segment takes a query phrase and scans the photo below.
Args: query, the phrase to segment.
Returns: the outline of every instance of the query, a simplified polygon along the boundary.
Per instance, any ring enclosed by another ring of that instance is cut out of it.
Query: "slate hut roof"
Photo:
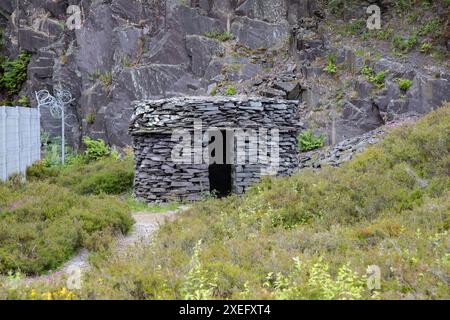
[[[134,102],[134,112],[129,127],[130,134],[135,135],[158,133],[169,133],[176,129],[184,129],[193,130],[194,119],[202,121],[204,126],[214,126],[218,128],[241,128],[245,129],[265,127],[270,129],[277,128],[281,131],[296,131],[298,127],[298,100],[285,100],[272,98],[239,96],[229,97],[209,97],[188,97],[141,101]]]

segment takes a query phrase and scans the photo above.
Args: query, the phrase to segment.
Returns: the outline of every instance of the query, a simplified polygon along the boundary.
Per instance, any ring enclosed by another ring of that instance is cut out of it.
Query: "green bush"
[[[375,74],[374,70],[370,67],[366,65],[362,68],[361,73],[366,77],[367,81],[368,81],[375,85],[376,87],[380,89],[384,88],[385,84],[386,71],[382,71],[377,74]]]
[[[387,28],[389,29],[381,30],[375,30],[370,32],[370,36],[371,34],[375,39],[382,40],[389,40],[394,32],[395,31],[391,28]]]
[[[128,213],[127,207],[113,198],[104,196],[100,197],[87,197],[76,195],[70,190],[44,182],[32,183],[19,188],[4,184],[0,184],[0,206],[1,210],[0,219],[0,273],[4,274],[10,271],[19,271],[26,274],[39,274],[49,270],[54,270],[70,258],[80,248],[89,246],[93,248],[101,239],[101,235],[107,233],[126,233],[132,225],[132,220]]]
[[[423,36],[425,36],[431,33],[434,33],[438,31],[441,27],[442,26],[441,21],[439,18],[435,18],[428,22],[423,25],[420,29],[418,33],[418,35]]]
[[[28,107],[29,107],[29,98],[26,96],[21,96],[17,101],[19,106]]]
[[[327,57],[328,62],[327,66],[322,70],[330,74],[336,74],[337,72],[336,57],[332,55],[331,55]]]
[[[327,1],[327,6],[331,13],[338,15],[342,15],[344,11],[345,7],[345,1],[343,0],[331,0]]]
[[[57,178],[52,180],[56,184],[67,188],[79,194],[85,195],[92,194],[107,194],[116,195],[126,193],[131,191],[133,187],[134,177],[134,169],[133,160],[129,157],[122,160],[118,160],[113,158],[105,158],[88,164],[74,165],[62,169],[61,173]]]
[[[350,23],[346,26],[346,32],[350,35],[357,35],[361,34],[366,27],[366,21],[362,19],[358,19]]]
[[[399,79],[399,88],[403,91],[405,91],[409,90],[413,83],[411,80],[407,79]]]
[[[101,140],[84,139],[87,149],[84,155],[77,153],[67,146],[66,149],[66,162],[63,167],[60,162],[60,139],[47,139],[46,153],[44,160],[36,163],[27,170],[27,178],[32,181],[40,181],[48,179],[50,183],[56,184],[60,186],[68,188],[74,192],[83,195],[92,195],[105,194],[116,195],[130,192],[133,186],[134,178],[134,163],[132,154],[128,154],[123,159],[119,159],[118,152],[111,152],[108,146]]]
[[[429,53],[432,49],[433,48],[432,44],[425,42],[426,43],[422,43],[420,47],[420,51],[423,53]]]
[[[13,96],[19,93],[22,87],[22,84],[26,81],[27,75],[27,68],[30,61],[31,55],[26,52],[22,52],[17,59],[12,60],[8,59],[2,62],[1,69],[4,71],[0,79],[0,87],[4,88],[7,92],[9,96]]]
[[[399,51],[402,53],[407,53],[414,49],[417,44],[418,44],[418,40],[416,35],[410,35],[410,36],[406,38],[402,38],[401,36],[397,35],[393,38],[392,45],[392,46],[395,51]]]
[[[226,96],[233,96],[237,94],[237,92],[236,88],[235,88],[232,86],[228,86],[225,93]]]
[[[94,140],[88,137],[84,137],[83,139],[83,143],[85,144],[87,149],[85,153],[88,160],[98,160],[107,156],[111,155],[111,150],[109,147],[102,139]]]
[[[301,133],[298,138],[299,146],[299,150],[302,152],[306,152],[314,150],[323,147],[326,139],[326,136],[323,134],[317,136],[311,131],[306,131],[302,133]]]
[[[49,166],[47,161],[46,160],[42,160],[37,162],[31,166],[27,168],[26,175],[28,180],[36,181],[40,181],[53,177],[53,178],[59,176],[60,172],[60,168],[56,166]]]
[[[61,166],[61,162],[62,144],[61,137],[50,138],[48,134],[49,133],[41,132],[41,140],[44,147],[44,153],[45,153],[43,162],[45,166],[49,168]],[[66,139],[65,144],[65,164],[69,165],[80,162],[84,162],[84,160],[80,159],[80,155],[70,146],[68,144]]]

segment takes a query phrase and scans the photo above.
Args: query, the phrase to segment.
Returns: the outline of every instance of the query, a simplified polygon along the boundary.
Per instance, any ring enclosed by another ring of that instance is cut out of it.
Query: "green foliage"
[[[99,79],[103,84],[105,88],[109,89],[111,87],[113,80],[113,75],[111,71],[104,73],[99,75]]]
[[[62,166],[60,160],[60,139],[48,139],[47,143],[44,136],[43,141],[47,146],[44,160],[37,163],[28,169],[27,174],[27,178],[32,181],[41,181],[49,178],[49,182],[69,189],[73,192],[83,195],[88,195],[109,194],[116,195],[130,192],[133,186],[134,176],[134,166],[132,154],[127,155],[120,160],[116,152],[111,151],[102,140],[93,140],[86,138],[88,148],[84,156],[73,151],[70,147],[66,146],[66,165]]]
[[[85,197],[77,195],[67,189],[43,182],[32,182],[23,187],[16,188],[6,184],[0,184],[0,206],[2,210],[0,217],[0,273],[20,271],[26,274],[39,274],[49,270],[54,270],[71,257],[79,249],[83,247],[95,248],[101,241],[102,237],[107,234],[126,233],[132,225],[132,220],[126,207],[115,199],[106,197]]]
[[[329,55],[327,59],[328,61],[327,66],[322,70],[330,74],[336,74],[337,72],[336,57],[333,55]]]
[[[361,72],[365,77],[366,75],[366,78],[370,77],[374,75],[374,70],[370,66],[366,65],[365,64],[361,70]]]
[[[149,204],[143,200],[138,199],[130,194],[125,196],[124,203],[129,207],[132,212],[160,213],[166,213],[175,211],[179,209],[182,204],[178,202],[160,203],[155,203]]]
[[[22,87],[22,84],[26,81],[27,75],[27,68],[31,58],[30,54],[26,52],[22,52],[17,59],[12,60],[8,59],[4,60],[1,66],[3,72],[0,78],[0,87],[6,90],[9,96],[13,96],[19,93]]]
[[[432,49],[433,48],[432,44],[426,42],[421,44],[420,51],[423,53],[429,53]]]
[[[130,158],[119,160],[109,157],[108,157],[86,164],[82,164],[70,166],[63,169],[57,179],[51,180],[58,185],[62,186],[82,195],[95,194],[93,195],[104,194],[116,195],[130,192],[133,186],[134,178],[134,171],[133,160]]]
[[[218,89],[219,88],[215,87],[211,90],[210,95],[212,96],[216,96],[217,94]]]
[[[86,118],[87,123],[91,125],[95,123],[96,117],[97,116],[93,113],[89,113]]]
[[[422,25],[421,28],[419,30],[418,35],[423,36],[424,36],[435,33],[440,29],[442,25],[441,22],[440,18],[435,18]]]
[[[408,91],[410,87],[411,87],[413,82],[411,80],[407,79],[400,79],[398,80],[399,84],[399,88],[403,91]]]
[[[193,256],[191,263],[191,268],[188,272],[185,279],[184,284],[180,291],[184,300],[209,300],[213,297],[214,291],[217,286],[213,277],[204,269],[200,259],[202,241],[200,239],[194,249]]]
[[[357,35],[361,34],[366,27],[366,21],[362,19],[358,19],[349,23],[346,27],[346,33],[350,35]]]
[[[300,134],[298,138],[299,146],[299,150],[302,152],[306,152],[314,150],[323,147],[325,143],[326,137],[324,134],[317,136],[311,131],[305,131]]]
[[[107,144],[101,139],[95,140],[88,137],[84,137],[83,140],[84,145],[85,143],[87,150],[86,148],[85,154],[87,158],[89,161],[102,159],[111,155],[111,150]]]
[[[31,180],[36,181],[40,181],[53,177],[53,178],[59,176],[60,172],[60,168],[55,165],[53,166],[49,165],[47,161],[46,160],[42,160],[37,162],[31,166],[27,168],[26,174],[28,179]],[[58,160],[59,162],[59,157]]]
[[[391,28],[388,28],[384,30],[375,30],[370,32],[370,33],[375,39],[382,40],[389,40],[394,32],[395,31]]]
[[[18,104],[21,106],[28,107],[29,105],[29,98],[26,96],[21,96],[18,100]]]
[[[385,71],[382,71],[376,74],[374,70],[369,66],[366,65],[362,67],[361,73],[366,77],[367,81],[368,81],[375,85],[376,87],[380,89],[384,88],[386,75]]]
[[[50,138],[48,134],[44,132],[41,132],[41,139],[45,156],[44,154],[43,164],[48,168],[57,167],[61,165],[61,155],[62,151],[61,148],[62,146],[61,137]],[[76,163],[80,162],[80,156],[68,145],[66,140],[65,151],[65,160],[66,164]]]
[[[398,51],[402,53],[407,53],[414,49],[418,42],[417,36],[414,34],[406,38],[402,38],[401,36],[397,35],[393,38],[392,45],[394,51]]]
[[[321,258],[311,266],[305,266],[298,257],[294,258],[295,268],[287,277],[281,273],[276,274],[270,273],[267,275],[265,286],[272,289],[274,298],[280,300],[312,299],[321,300],[353,300],[362,299],[364,294],[368,295],[366,286],[365,277],[350,269],[350,265],[346,264],[339,268],[336,279],[330,274],[329,265]]]
[[[327,3],[328,8],[332,14],[341,15],[343,14],[345,6],[345,1],[343,0],[328,0]]]
[[[222,31],[216,30],[214,30],[210,32],[206,32],[204,35],[209,38],[217,40],[222,42],[226,42],[234,39],[233,35],[230,32],[226,31],[220,32]]]
[[[369,79],[369,81],[376,85],[378,89],[379,88],[383,88],[384,87],[385,77],[385,71],[381,71]]]
[[[228,86],[225,93],[226,96],[233,96],[237,94],[237,92],[236,88],[232,86]]]
[[[394,2],[394,6],[397,13],[399,14],[403,14],[412,10],[414,4],[414,0],[398,0]]]

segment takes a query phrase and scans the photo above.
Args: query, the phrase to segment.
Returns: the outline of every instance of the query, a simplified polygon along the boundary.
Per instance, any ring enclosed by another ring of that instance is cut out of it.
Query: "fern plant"
[[[95,140],[88,137],[83,137],[83,141],[87,148],[85,153],[88,160],[93,160],[95,161],[108,156],[111,155],[111,150],[107,144],[101,139]]]
[[[375,85],[376,87],[380,89],[384,88],[385,82],[386,72],[384,71],[378,72],[380,73],[375,74],[375,71],[370,67],[366,65],[362,68],[361,73],[366,77],[367,81],[368,81]]]
[[[323,147],[325,143],[326,137],[324,134],[317,136],[311,131],[308,130],[300,134],[298,138],[299,142],[299,148],[301,152],[306,152],[314,150]]]
[[[227,88],[227,89],[225,93],[226,96],[233,96],[237,94],[237,92],[236,88],[232,87],[234,86],[230,86],[228,87]]]
[[[0,79],[0,87],[4,88],[7,92],[9,96],[13,96],[19,93],[22,87],[22,85],[25,81],[27,77],[27,71],[28,65],[30,61],[31,55],[27,52],[22,52],[18,57],[18,58],[13,60],[7,59],[2,63],[1,67],[3,70],[3,74]]]
[[[404,91],[408,91],[409,90],[413,83],[411,80],[407,79],[399,79],[398,82],[399,82],[399,86],[400,90]]]
[[[336,74],[337,72],[336,57],[332,55],[331,55],[329,56],[328,57],[328,63],[326,67],[322,70],[330,74]]]

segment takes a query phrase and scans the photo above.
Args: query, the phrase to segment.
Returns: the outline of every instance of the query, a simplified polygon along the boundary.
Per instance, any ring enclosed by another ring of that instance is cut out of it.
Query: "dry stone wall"
[[[203,134],[213,128],[230,132],[242,132],[267,133],[258,136],[258,145],[245,144],[247,162],[238,158],[236,149],[238,145],[236,135],[232,140],[232,191],[239,194],[245,192],[250,186],[259,181],[262,175],[273,174],[283,176],[291,175],[298,166],[297,137],[299,131],[298,122],[298,101],[293,101],[256,97],[190,97],[138,102],[135,103],[135,111],[130,124],[130,133],[133,137],[135,154],[135,195],[150,202],[172,201],[181,199],[191,201],[199,199],[210,192],[209,161],[195,162],[192,154],[192,163],[175,163],[172,158],[172,152],[179,141],[172,139],[172,133],[176,130],[184,129],[191,134],[191,147],[197,152],[196,146],[207,147],[209,141],[204,141]],[[267,156],[275,155],[278,147],[279,165],[273,167],[274,162],[266,162],[255,159],[251,159],[249,155],[258,150],[262,153],[267,140]],[[200,134],[194,135],[194,123],[203,122]]]

